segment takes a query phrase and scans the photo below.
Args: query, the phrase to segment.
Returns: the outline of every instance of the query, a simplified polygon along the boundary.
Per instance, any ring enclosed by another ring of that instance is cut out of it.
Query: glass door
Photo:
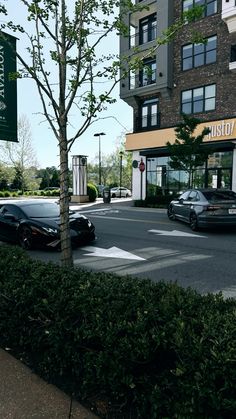
[[[207,187],[218,188],[231,189],[232,185],[232,169],[227,169],[219,168],[217,169],[208,169],[207,172]]]

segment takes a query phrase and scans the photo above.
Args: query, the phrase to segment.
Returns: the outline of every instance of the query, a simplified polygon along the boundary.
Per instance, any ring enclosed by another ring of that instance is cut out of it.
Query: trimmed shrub
[[[51,196],[59,196],[60,194],[60,189],[56,190],[52,190],[51,192]]]
[[[236,409],[235,387],[236,383],[236,300],[223,300],[222,294],[202,296],[191,289],[184,289],[173,283],[158,283],[105,273],[93,273],[78,269],[66,269],[51,263],[47,264],[32,260],[20,247],[0,246],[0,345],[8,348],[44,378],[96,408],[104,406],[98,411],[101,417],[142,418],[156,419],[171,418],[189,419],[204,418],[234,418]]]
[[[8,191],[4,191],[4,193],[3,191],[4,197],[10,197],[11,195],[12,194]]]
[[[89,202],[93,202],[96,201],[96,200],[98,196],[98,192],[96,186],[90,183],[88,183],[87,186],[87,193],[89,197]]]

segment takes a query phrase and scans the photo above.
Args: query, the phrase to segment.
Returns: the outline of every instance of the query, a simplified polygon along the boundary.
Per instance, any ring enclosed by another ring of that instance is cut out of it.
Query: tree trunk
[[[66,138],[60,138],[60,222],[61,244],[61,261],[63,266],[73,266],[73,256],[72,252],[70,235],[69,220],[69,196],[68,192],[69,176],[67,143]]]

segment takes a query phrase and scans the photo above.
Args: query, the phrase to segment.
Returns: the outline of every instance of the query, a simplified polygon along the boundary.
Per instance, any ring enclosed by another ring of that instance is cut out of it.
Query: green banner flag
[[[10,73],[16,73],[16,38],[8,34],[4,33],[0,33],[0,140],[3,140],[17,142],[17,84],[16,79],[12,80],[9,78]]]

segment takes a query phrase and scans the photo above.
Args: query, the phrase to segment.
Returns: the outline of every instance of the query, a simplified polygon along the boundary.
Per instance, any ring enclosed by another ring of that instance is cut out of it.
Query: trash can
[[[103,202],[106,203],[110,203],[111,199],[111,193],[109,188],[104,188],[103,191]]]

